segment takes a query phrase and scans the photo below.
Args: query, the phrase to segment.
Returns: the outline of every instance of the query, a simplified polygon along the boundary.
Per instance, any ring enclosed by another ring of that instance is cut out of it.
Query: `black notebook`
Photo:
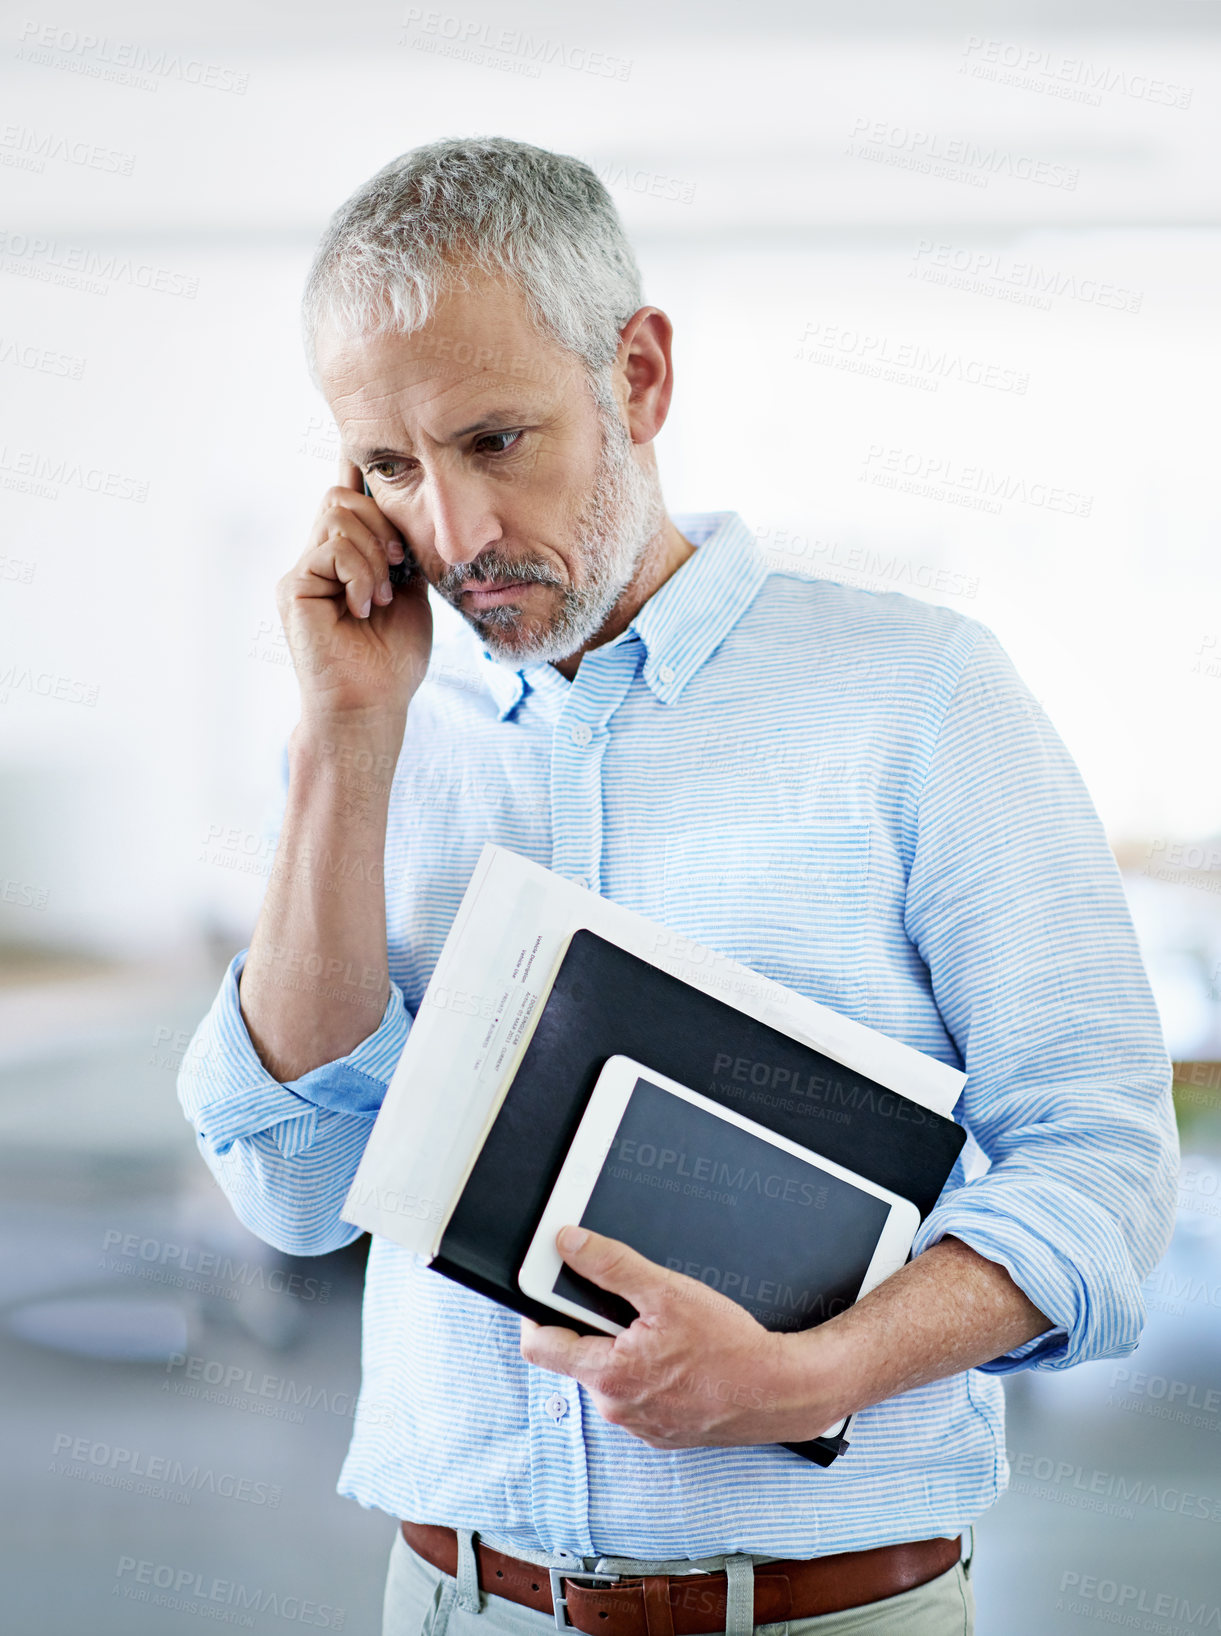
[[[583,928],[574,932],[511,1084],[443,1232],[432,1269],[541,1323],[560,1323],[581,1333],[601,1332],[524,1295],[515,1280],[599,1073],[610,1055],[628,1056],[915,1203],[922,1220],[932,1211],[966,1139],[964,1128]],[[781,1445],[826,1465],[845,1444],[834,1438]]]

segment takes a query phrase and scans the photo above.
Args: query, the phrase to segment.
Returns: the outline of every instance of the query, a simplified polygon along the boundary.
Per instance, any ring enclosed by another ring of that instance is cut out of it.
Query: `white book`
[[[342,1219],[391,1240],[430,1261],[512,1079],[573,931],[583,926],[682,980],[940,1115],[950,1117],[967,1075],[893,1038],[861,1024],[645,917],[580,886],[505,847],[485,843],[421,1002],[342,1211]]]

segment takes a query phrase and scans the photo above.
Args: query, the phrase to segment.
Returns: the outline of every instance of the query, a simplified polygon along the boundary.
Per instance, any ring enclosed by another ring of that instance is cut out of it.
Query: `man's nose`
[[[448,568],[460,567],[473,561],[487,547],[501,539],[502,529],[485,486],[478,478],[460,474],[433,473],[425,486],[425,501],[432,525],[434,549]]]

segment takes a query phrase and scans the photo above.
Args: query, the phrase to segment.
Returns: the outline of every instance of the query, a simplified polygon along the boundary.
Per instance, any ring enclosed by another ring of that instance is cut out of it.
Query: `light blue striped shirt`
[[[915,1243],[916,1254],[950,1232],[1005,1268],[1056,1327],[1011,1354],[860,1411],[845,1455],[824,1470],[775,1445],[658,1451],[602,1420],[581,1385],[521,1359],[518,1315],[451,1282],[384,1238],[371,1239],[364,1313],[362,1397],[338,1492],[399,1517],[472,1528],[508,1549],[683,1558],[737,1551],[804,1557],[959,1531],[992,1503],[1007,1483],[1001,1373],[1128,1354],[1145,1318],[1140,1286],[1170,1241],[1178,1160],[1167,1055],[1114,861],[1086,789],[1062,742],[988,628],[947,608],[772,569],[736,512],[674,517],[696,549],[616,639],[586,654],[572,683],[550,665],[502,666],[453,611],[410,712],[392,794],[385,865],[391,995],[378,1028],[346,1057],[281,1085],[260,1065],[240,1016],[237,983],[247,950],[235,956],[185,1058],[178,1091],[204,1157],[249,1229],[287,1253],[322,1254],[359,1236],[339,1213],[382,1097],[482,843],[494,840],[968,1073],[957,1113],[991,1166],[967,1180],[961,1160]],[[273,845],[284,806],[286,756],[276,814],[266,832]]]

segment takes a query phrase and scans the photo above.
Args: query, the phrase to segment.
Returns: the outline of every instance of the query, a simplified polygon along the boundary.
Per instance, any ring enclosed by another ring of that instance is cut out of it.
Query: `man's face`
[[[472,274],[470,288],[441,299],[428,326],[411,336],[390,335],[345,342],[327,329],[318,338],[319,371],[347,453],[364,472],[377,505],[403,536],[430,584],[465,617],[497,659],[515,665],[566,658],[599,632],[666,522],[652,451],[639,455],[609,390],[598,405],[579,359],[535,331],[519,289]]]

